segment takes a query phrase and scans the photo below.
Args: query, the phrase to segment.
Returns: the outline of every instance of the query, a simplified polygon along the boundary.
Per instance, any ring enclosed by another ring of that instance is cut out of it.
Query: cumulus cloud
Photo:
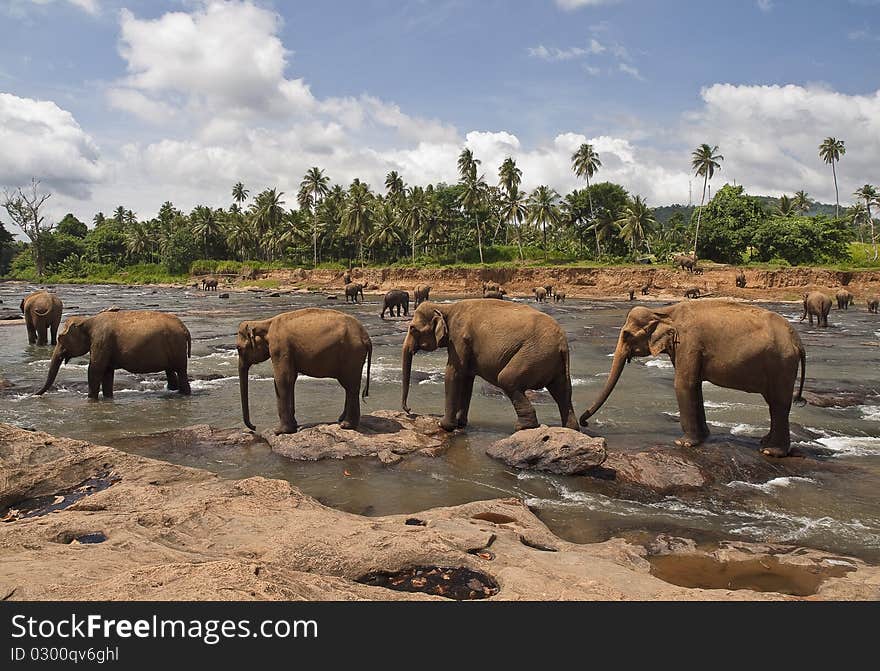
[[[3,149],[0,165],[0,185],[12,188],[29,182],[32,177],[38,177],[48,189],[80,199],[89,197],[92,186],[101,180],[104,175],[97,147],[89,135],[84,132],[72,115],[52,102],[23,98],[7,93],[0,93],[0,145]]]

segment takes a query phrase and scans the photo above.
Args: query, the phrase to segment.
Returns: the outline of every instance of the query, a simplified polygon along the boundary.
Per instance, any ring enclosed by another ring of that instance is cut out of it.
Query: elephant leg
[[[57,333],[59,328],[60,322],[60,318],[52,322],[51,329],[51,345],[54,346],[57,344]]]
[[[360,375],[354,380],[339,381],[345,390],[345,405],[343,413],[340,419],[340,427],[343,429],[355,429],[359,426],[360,420]]]
[[[37,346],[46,346],[48,343],[48,325],[42,323],[37,326]]]
[[[680,413],[680,422],[684,435],[679,439],[675,441],[676,445],[683,447],[691,447],[701,444],[705,437],[701,435],[700,417],[701,397],[699,388],[701,380],[680,374],[676,374],[674,384],[675,391]]]
[[[461,402],[463,377],[462,373],[452,364],[447,364],[445,371],[445,410],[444,417],[439,421],[439,425],[443,430],[451,432],[458,428],[458,422],[457,417]]]
[[[291,357],[286,356],[273,359],[274,377],[274,384],[276,396],[277,413],[279,417],[279,424],[275,431],[276,435],[293,433],[297,432],[298,427],[295,417],[295,402],[294,387],[297,376]]]
[[[456,415],[456,421],[458,428],[465,428],[468,424],[469,409],[472,397],[475,376],[471,375],[464,375],[461,384],[461,399],[460,406]]]
[[[178,383],[178,390],[181,395],[187,396],[191,395],[191,387],[189,382],[186,362],[185,359],[183,365],[176,370],[176,374]]]
[[[557,404],[560,414],[562,426],[579,431],[580,431],[576,415],[573,408],[571,399],[572,395],[570,382],[565,375],[561,375],[548,384],[547,389]]]
[[[169,369],[165,371],[167,382],[167,388],[171,391],[179,391],[179,386],[177,374],[174,370]]]
[[[521,357],[514,356],[498,376],[498,384],[512,402],[518,418],[515,427],[516,431],[538,427],[539,425],[535,411],[520,385],[520,380],[524,379],[528,371],[528,364],[524,361],[517,361]]]
[[[703,386],[701,381],[696,388],[698,397],[697,400],[697,423],[702,439],[705,440],[711,433],[706,419],[705,406],[703,395]]]
[[[33,325],[29,320],[26,320],[26,325],[28,337],[28,344],[32,345],[36,344],[37,340],[37,335],[36,330]]]
[[[780,394],[779,397],[764,395],[769,407],[771,424],[769,433],[761,440],[762,451],[765,455],[776,457],[787,457],[790,450],[790,426],[789,417],[791,405],[791,395]]]
[[[90,362],[88,368],[88,374],[87,372],[89,392],[88,393],[88,397],[93,400],[97,400],[99,397],[99,393],[103,379],[104,373],[104,366],[94,362]]]
[[[113,397],[114,373],[114,369],[108,366],[105,370],[102,377],[101,384],[103,396],[106,400]]]

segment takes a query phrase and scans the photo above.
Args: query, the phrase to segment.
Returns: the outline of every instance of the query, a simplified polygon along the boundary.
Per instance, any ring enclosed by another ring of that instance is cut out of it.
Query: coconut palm
[[[364,262],[364,242],[371,234],[373,230],[373,203],[374,197],[367,185],[355,179],[350,186],[347,194],[343,218],[343,230],[344,234],[352,236],[358,240],[359,254],[362,266]]]
[[[114,212],[113,219],[118,226],[121,227],[125,224],[126,208],[120,205],[116,208]]]
[[[871,206],[876,203],[880,195],[875,187],[869,184],[865,184],[853,194],[857,197],[864,200],[866,214],[866,218],[869,224],[870,230],[871,242],[874,251],[873,260],[876,261],[878,257],[878,249],[875,234],[874,223],[871,211]]]
[[[471,172],[476,166],[480,165],[481,161],[475,158],[471,149],[464,147],[459,155],[457,163],[460,179],[463,180],[467,178]]]
[[[312,167],[306,173],[300,184],[300,193],[303,195],[307,205],[306,211],[310,212],[312,217],[313,267],[317,268],[317,247],[318,225],[317,209],[321,201],[329,192],[329,178],[325,175],[323,170],[317,167]]]
[[[411,188],[405,200],[402,204],[401,220],[402,224],[408,228],[410,233],[412,262],[415,263],[415,254],[417,237],[421,232],[426,221],[430,215],[429,203],[428,203],[424,189],[419,186]]]
[[[597,211],[592,224],[587,229],[592,230],[599,241],[601,243],[609,239],[614,235],[618,234],[620,229],[613,212],[606,208],[602,207]]]
[[[514,159],[508,156],[503,162],[499,169],[499,183],[506,193],[510,193],[520,186],[522,178],[522,171],[518,168]]]
[[[839,218],[839,195],[837,178],[836,173],[836,164],[846,152],[844,141],[833,137],[828,137],[819,145],[819,156],[825,163],[829,163],[832,168],[836,198],[836,218]]]
[[[146,228],[135,222],[135,224],[126,228],[123,237],[126,251],[130,260],[138,259],[147,252],[150,247],[150,239]]]
[[[787,195],[783,194],[779,199],[776,210],[777,214],[783,217],[789,217],[794,214],[795,210],[794,200]]]
[[[394,207],[398,207],[406,192],[406,187],[403,179],[396,170],[391,170],[386,176],[385,181],[386,195]]]
[[[724,160],[723,156],[717,153],[719,148],[705,143],[692,152],[692,169],[694,169],[696,177],[702,176],[704,180],[701,202],[698,212],[698,219],[695,232],[693,256],[696,258],[702,209],[705,203],[705,198],[709,180],[714,176],[714,172],[721,169],[720,162]]]
[[[248,198],[249,194],[249,190],[245,188],[242,182],[237,182],[232,189],[232,195],[233,199],[240,208],[242,204]]]
[[[813,203],[812,199],[809,196],[804,190],[800,190],[795,193],[793,200],[793,208],[802,215],[806,213],[812,207]]]
[[[283,192],[279,192],[274,188],[265,190],[256,196],[250,207],[249,212],[255,235],[255,240],[259,249],[269,252],[263,243],[264,237],[268,236],[269,232],[277,228],[285,214]]]
[[[590,207],[590,217],[592,221],[595,217],[590,186],[590,180],[602,165],[599,154],[595,152],[593,145],[588,143],[583,143],[571,157],[572,167],[577,177],[586,177],[588,198]],[[596,239],[597,250],[597,254],[601,253],[598,236]]]
[[[402,240],[398,225],[398,218],[393,204],[388,199],[381,202],[377,202],[374,213],[375,227],[367,241],[371,248],[395,249],[398,248]]]
[[[623,213],[616,223],[620,228],[620,237],[629,243],[634,254],[644,242],[650,254],[650,247],[647,239],[653,234],[656,227],[656,221],[652,210],[640,196],[636,196],[630,204],[625,208]]]
[[[527,196],[517,188],[503,196],[501,204],[500,216],[508,223],[508,226],[513,225],[516,235],[520,258],[524,260],[522,248],[521,233],[522,223],[527,214]]]
[[[477,236],[480,264],[484,262],[482,246],[481,228],[478,215],[479,208],[485,205],[487,200],[487,185],[483,176],[478,176],[477,169],[480,161],[474,157],[473,152],[468,148],[464,148],[458,157],[458,167],[460,175],[460,184],[464,187],[459,198],[459,204],[465,212],[472,215]]]
[[[546,256],[547,249],[546,228],[548,223],[552,226],[558,226],[561,220],[561,214],[558,205],[560,197],[558,193],[550,187],[542,185],[535,189],[527,203],[527,218],[529,223],[542,229],[543,248]]]
[[[204,258],[208,259],[208,239],[213,238],[221,233],[222,226],[221,221],[217,214],[212,208],[202,205],[195,207],[190,217],[192,231],[195,236],[202,238],[203,246]]]
[[[253,229],[244,214],[239,209],[230,213],[226,221],[225,232],[226,244],[230,251],[234,254],[242,261],[246,260],[253,244]]]

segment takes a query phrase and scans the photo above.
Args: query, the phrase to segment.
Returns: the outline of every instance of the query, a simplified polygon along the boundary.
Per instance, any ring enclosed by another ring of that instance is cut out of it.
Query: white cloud
[[[5,10],[13,16],[25,16],[29,6],[48,6],[53,4],[59,0],[7,0]],[[88,13],[92,15],[96,15],[100,13],[100,5],[98,0],[61,0],[64,2]]]
[[[76,198],[87,198],[93,185],[102,179],[104,175],[95,143],[82,129],[71,114],[51,102],[23,98],[6,93],[0,93],[0,146],[3,150],[0,160],[0,184],[10,189],[25,184],[36,176],[48,189]]]
[[[600,54],[607,49],[595,39],[590,39],[589,43],[586,48],[578,47],[572,47],[564,49],[553,47],[548,48],[543,45],[528,48],[528,52],[530,56],[544,60],[551,61],[564,61],[578,58],[589,55],[595,55]]]
[[[620,62],[618,65],[618,70],[640,81],[644,81],[644,78],[636,67],[624,62]]]
[[[611,4],[616,2],[619,0],[555,0],[557,6],[566,11],[572,11],[584,7],[604,5]]]
[[[769,12],[773,9],[774,5],[773,0],[757,0],[757,5],[759,9],[763,12]]]

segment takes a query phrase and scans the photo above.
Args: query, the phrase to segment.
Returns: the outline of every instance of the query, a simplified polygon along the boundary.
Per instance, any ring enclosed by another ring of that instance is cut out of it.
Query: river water
[[[592,479],[516,472],[484,454],[487,444],[510,433],[515,417],[510,403],[477,380],[468,429],[441,458],[411,458],[389,469],[372,460],[292,462],[263,448],[188,451],[147,440],[141,445],[129,438],[206,422],[217,427],[241,427],[234,334],[239,322],[308,306],[332,307],[356,315],[365,325],[374,343],[371,395],[361,412],[400,407],[400,350],[408,320],[380,320],[378,296],[356,306],[327,300],[324,295],[284,295],[274,298],[255,292],[233,293],[227,301],[192,290],[85,286],[56,288],[68,314],[92,314],[108,306],[164,310],[178,314],[192,332],[192,396],[186,399],[164,389],[164,379],[157,375],[136,376],[117,370],[115,399],[108,402],[88,402],[85,357],[62,367],[54,390],[41,398],[28,395],[44,381],[51,349],[28,346],[24,324],[0,324],[0,375],[16,385],[0,398],[0,421],[103,444],[124,443],[124,449],[181,464],[206,468],[231,479],[258,475],[285,479],[326,504],[366,516],[405,513],[475,500],[513,496],[523,499],[558,535],[575,542],[594,542],[617,536],[638,538],[664,531],[709,542],[724,538],[801,544],[880,561],[880,402],[842,408],[794,407],[792,426],[803,441],[832,450],[831,459],[852,468],[811,478],[779,478],[760,485],[731,483],[722,494],[668,497],[648,503],[608,497]],[[610,400],[591,422],[591,430],[606,437],[610,450],[667,444],[680,435],[669,359],[659,357],[632,360]],[[833,312],[828,330],[796,324],[808,351],[807,387],[880,395],[880,319],[860,308]],[[574,403],[578,415],[593,400],[604,383],[619,329],[630,303],[569,300],[565,305],[539,305],[563,325],[571,342]],[[714,442],[755,441],[768,430],[768,413],[761,397],[707,385],[704,392]],[[334,381],[301,378],[297,384],[297,418],[301,423],[334,422],[343,407],[343,392]],[[416,355],[410,402],[414,412],[442,414],[444,351]],[[251,369],[251,415],[260,430],[277,423],[269,362]],[[29,286],[0,284],[2,307],[16,307]],[[557,406],[549,399],[536,405],[541,422],[559,424]],[[800,316],[799,305],[767,304],[794,323]]]

